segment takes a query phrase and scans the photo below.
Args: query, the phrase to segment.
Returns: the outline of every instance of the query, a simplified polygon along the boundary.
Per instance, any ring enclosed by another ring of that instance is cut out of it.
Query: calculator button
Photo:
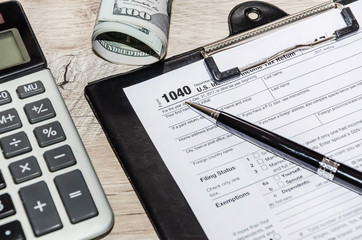
[[[9,166],[10,171],[15,183],[19,183],[24,182],[42,175],[41,171],[37,162],[36,158],[32,156],[22,160],[11,163]]]
[[[62,128],[59,122],[57,121],[35,128],[34,133],[40,147],[45,147],[65,140],[66,138]]]
[[[8,91],[4,90],[6,91],[0,91],[0,105],[3,105],[11,102],[12,100],[10,95]]]
[[[24,109],[30,123],[36,123],[53,117],[56,115],[51,103],[49,99],[44,99],[31,103],[25,105]]]
[[[50,150],[44,153],[44,157],[48,167],[51,172],[52,172],[71,166],[75,164],[76,162],[74,155],[71,149],[68,145],[64,146]]]
[[[1,171],[0,172],[0,189],[2,189],[6,187],[6,183]]]
[[[74,224],[98,215],[98,212],[84,179],[80,171],[75,169],[74,171],[58,176],[54,179],[55,183],[64,205],[70,221]]]
[[[3,240],[26,240],[23,230],[19,221],[14,221],[0,226],[0,239]]]
[[[29,152],[32,150],[30,143],[27,136],[24,132],[20,132],[15,134],[14,134],[0,139],[0,144],[5,158],[9,158],[20,155],[24,153]]]
[[[8,110],[0,112],[0,134],[3,133],[19,128],[23,125],[22,124],[18,115],[17,111],[13,108]]]
[[[29,97],[45,92],[45,89],[43,84],[41,81],[37,81],[35,82],[19,86],[16,91],[18,95],[19,98],[22,99]]]
[[[7,194],[0,195],[0,219],[2,219],[9,216],[13,215],[16,213],[15,208],[11,199],[10,195],[6,193]]]
[[[22,188],[18,191],[20,196],[28,217],[32,227],[33,231],[36,236],[40,236],[45,234],[62,228],[62,224],[59,216],[51,196],[48,188],[45,182],[43,181]]]

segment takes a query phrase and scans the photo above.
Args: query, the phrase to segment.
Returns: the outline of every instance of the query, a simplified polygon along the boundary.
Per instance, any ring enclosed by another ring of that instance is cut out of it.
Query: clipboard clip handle
[[[218,67],[212,56],[205,55],[204,61],[207,69],[211,76],[213,81],[217,82],[221,82],[235,78],[239,77],[242,72],[256,67],[266,63],[284,54],[289,53],[298,49],[305,48],[310,48],[325,42],[333,40],[337,40],[359,30],[359,25],[349,6],[341,9],[341,14],[347,26],[341,29],[336,30],[330,37],[324,38],[313,42],[308,44],[300,44],[284,49],[273,55],[261,61],[243,68],[239,68],[237,67],[221,72]]]
[[[336,36],[336,40],[338,40],[340,38],[350,34],[359,30],[359,25],[357,21],[350,8],[348,7],[342,9],[341,14],[343,18],[347,25],[347,26],[341,29],[335,31],[334,34]]]

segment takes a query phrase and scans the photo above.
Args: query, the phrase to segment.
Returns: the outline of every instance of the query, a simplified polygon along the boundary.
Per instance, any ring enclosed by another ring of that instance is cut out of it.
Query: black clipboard
[[[155,229],[161,239],[208,239],[184,197],[145,130],[125,94],[123,88],[148,80],[173,70],[204,59],[203,48],[199,48],[142,68],[123,74],[113,76],[90,83],[85,87],[85,96],[104,131],[111,146],[130,181]],[[275,6],[264,2],[250,1],[237,6],[229,13],[229,29],[231,37],[249,30],[254,29],[287,16],[287,13]],[[255,19],[250,19],[247,14],[251,12],[257,12],[259,17]],[[338,3],[346,5],[357,0],[343,0]]]

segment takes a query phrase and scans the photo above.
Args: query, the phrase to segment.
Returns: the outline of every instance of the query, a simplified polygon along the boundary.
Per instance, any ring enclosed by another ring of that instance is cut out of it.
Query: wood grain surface
[[[48,66],[51,70],[72,116],[113,209],[115,217],[115,223],[113,229],[104,239],[159,239],[142,207],[134,191],[111,149],[104,134],[84,97],[84,88],[89,82],[136,68],[133,66],[117,65],[109,63],[98,57],[93,53],[91,43],[91,36],[101,0],[20,0],[46,57],[48,61]],[[231,8],[245,1],[227,0],[173,0],[167,58],[215,41],[229,35],[228,31],[227,18]],[[294,13],[326,1],[319,0],[274,0],[269,2],[274,4],[289,13]]]

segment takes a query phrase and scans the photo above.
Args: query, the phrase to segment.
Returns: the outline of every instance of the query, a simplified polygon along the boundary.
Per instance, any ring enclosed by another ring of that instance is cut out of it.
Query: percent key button
[[[66,138],[65,134],[62,128],[60,123],[57,121],[36,128],[34,129],[34,133],[40,147],[45,147],[65,140]]]

